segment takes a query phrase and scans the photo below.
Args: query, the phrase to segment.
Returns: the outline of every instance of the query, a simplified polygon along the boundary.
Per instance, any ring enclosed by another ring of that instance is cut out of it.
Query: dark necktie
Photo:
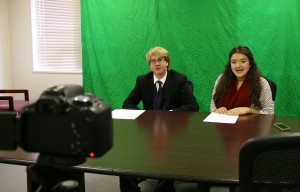
[[[153,108],[155,110],[161,110],[162,108],[161,104],[162,106],[162,82],[160,81],[156,81],[157,84],[158,82],[159,88],[157,92],[156,92],[154,101]]]

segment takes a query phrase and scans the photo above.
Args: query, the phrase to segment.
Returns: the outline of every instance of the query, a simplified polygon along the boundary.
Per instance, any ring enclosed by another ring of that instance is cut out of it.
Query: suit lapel
[[[152,108],[153,97],[154,83],[153,84],[154,80],[153,77],[153,73],[151,73],[148,78],[150,79],[146,81],[145,90],[144,88],[145,94],[145,99],[146,99],[145,103],[148,103],[151,107]]]
[[[165,100],[164,107],[165,109],[169,109],[170,97],[171,97],[172,83],[171,84],[172,78],[171,71],[168,71],[167,79],[166,79],[164,87]]]

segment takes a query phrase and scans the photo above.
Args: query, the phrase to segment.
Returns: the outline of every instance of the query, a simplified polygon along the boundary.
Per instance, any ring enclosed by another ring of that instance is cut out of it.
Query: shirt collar
[[[159,79],[153,74],[154,83],[153,81],[154,85],[158,80],[162,82],[162,86],[163,86],[166,80],[167,74],[168,73],[167,71],[165,75],[162,79]]]

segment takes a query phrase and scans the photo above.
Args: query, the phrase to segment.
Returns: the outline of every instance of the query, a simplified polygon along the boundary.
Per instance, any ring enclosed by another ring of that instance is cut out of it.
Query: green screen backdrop
[[[145,1],[139,0],[81,0],[81,9],[83,72],[83,83],[85,91],[97,95],[114,108],[121,108],[123,102],[133,87],[137,76],[148,72],[150,69],[146,62],[145,55],[150,48],[161,45],[169,51],[171,59],[170,67],[187,75],[195,84],[194,92],[201,112],[208,112],[213,87],[216,79],[222,72],[227,61],[229,52],[236,45],[247,45],[252,51],[256,61],[263,75],[276,82],[277,86],[277,95],[275,105],[275,114],[294,116],[300,116],[300,12],[299,0],[221,0],[149,0]]]

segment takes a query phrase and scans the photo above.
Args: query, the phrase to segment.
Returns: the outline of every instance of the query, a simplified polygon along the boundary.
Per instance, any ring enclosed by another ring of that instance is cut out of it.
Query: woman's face
[[[231,61],[231,69],[233,73],[239,81],[243,81],[247,75],[251,67],[249,60],[246,55],[240,53],[236,53],[232,55],[231,58],[230,63]]]

